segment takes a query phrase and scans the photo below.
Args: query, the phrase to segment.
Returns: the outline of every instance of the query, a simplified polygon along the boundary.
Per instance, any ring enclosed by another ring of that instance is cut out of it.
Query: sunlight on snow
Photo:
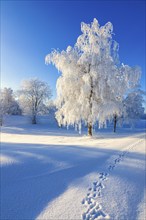
[[[10,165],[15,164],[20,162],[12,157],[7,156],[3,155],[0,155],[0,166]]]

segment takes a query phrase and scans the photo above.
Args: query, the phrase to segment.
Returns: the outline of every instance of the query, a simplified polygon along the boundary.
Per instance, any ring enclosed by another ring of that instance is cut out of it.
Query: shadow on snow
[[[7,165],[1,167],[1,219],[34,219],[42,212],[46,205],[65,192],[66,189],[75,181],[93,172],[98,172],[102,171],[101,168],[112,155],[118,153],[118,151],[106,149],[87,147],[57,145],[29,144],[22,144],[2,143],[1,150],[2,155],[11,157],[19,163]],[[122,174],[122,178],[126,178],[127,181],[132,181],[136,187],[140,196],[135,203],[131,207],[134,195],[129,198],[129,213],[127,213],[127,220],[133,210],[136,210],[138,205],[143,196],[144,187],[142,188],[139,180],[143,178],[141,170],[137,170],[136,175],[135,173],[134,164],[128,167],[130,175],[130,178]],[[145,159],[144,154],[130,153],[130,158],[144,161]],[[112,172],[111,175],[119,175],[115,172]],[[132,174],[134,174],[137,178],[132,179]],[[122,168],[123,170],[127,169],[127,166]]]

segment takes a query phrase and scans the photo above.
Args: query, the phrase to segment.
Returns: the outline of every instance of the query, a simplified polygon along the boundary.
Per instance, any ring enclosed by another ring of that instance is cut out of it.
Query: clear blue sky
[[[34,77],[37,77],[48,82],[53,90],[53,94],[55,98],[56,81],[59,75],[58,71],[53,66],[46,66],[44,60],[46,55],[51,52],[52,48],[67,49],[65,48],[69,45],[73,46],[77,38],[81,33],[80,28],[80,24],[83,20],[86,24],[92,22],[93,18],[97,18],[100,24],[103,25],[110,20],[113,23],[115,36],[114,39],[120,44],[120,61],[126,64],[133,66],[137,65],[141,67],[142,71],[141,85],[144,90],[145,88],[145,47],[145,12],[146,10],[145,1],[141,0],[137,1],[103,1],[54,1],[33,1],[1,1],[1,86],[10,87],[17,90],[22,80]]]

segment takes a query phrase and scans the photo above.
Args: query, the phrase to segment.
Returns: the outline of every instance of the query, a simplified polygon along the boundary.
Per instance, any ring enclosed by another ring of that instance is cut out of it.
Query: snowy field
[[[36,125],[30,125],[27,123],[21,123],[25,117],[17,117],[12,121],[8,121],[1,131],[1,193],[1,220],[13,220],[17,219],[22,220],[29,220],[33,219],[42,220],[54,220],[97,219],[134,220],[138,219],[141,220],[145,219],[145,170],[145,140],[144,121],[139,127],[134,130],[128,129],[119,129],[116,134],[108,130],[100,130],[94,134],[94,138],[89,138],[84,133],[80,135],[73,130],[67,130],[43,123]]]

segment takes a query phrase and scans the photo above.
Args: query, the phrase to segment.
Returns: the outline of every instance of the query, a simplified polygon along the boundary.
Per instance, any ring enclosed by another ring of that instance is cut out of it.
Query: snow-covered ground
[[[145,168],[145,133],[143,128],[134,130],[122,129],[115,134],[111,131],[103,130],[96,132],[93,138],[89,138],[84,134],[80,135],[72,129],[68,130],[55,127],[42,123],[39,125],[30,125],[27,123],[19,123],[23,119],[20,117],[13,123],[8,123],[2,128],[1,139],[1,198],[1,220],[13,220],[17,219],[22,220],[28,220],[32,219],[43,220],[53,220],[98,219],[131,220],[141,220],[145,219],[145,214],[144,210],[145,204]]]

